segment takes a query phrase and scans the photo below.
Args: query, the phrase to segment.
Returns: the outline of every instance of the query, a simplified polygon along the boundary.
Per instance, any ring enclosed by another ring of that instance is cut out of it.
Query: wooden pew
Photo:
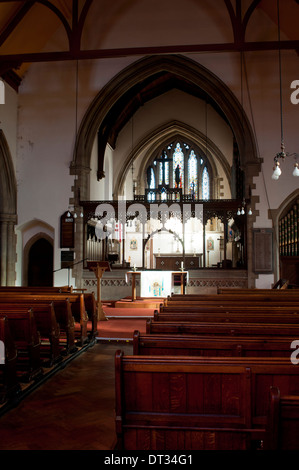
[[[73,292],[73,287],[71,286],[59,286],[55,287],[47,286],[0,286],[0,293],[3,292],[14,293],[12,292],[30,293],[28,294],[37,293],[60,293]]]
[[[295,297],[299,297],[299,289],[282,290],[262,289],[220,289],[219,287],[217,293],[203,294],[205,293],[197,294],[172,294],[167,296],[167,299],[172,300],[200,300],[204,298],[216,298],[222,296],[226,296],[230,298],[231,295],[238,296],[256,297],[279,298],[287,298],[290,296]]]
[[[76,323],[80,325],[80,329],[78,333],[75,328],[75,335],[77,338],[80,345],[82,346],[89,341],[89,337],[87,331],[88,320],[89,320],[85,307],[84,294],[81,293],[77,294],[67,294],[67,297],[71,305],[72,314]]]
[[[7,298],[10,301],[15,301],[19,299],[26,301],[29,300],[39,301],[54,302],[56,306],[56,304],[61,301],[66,300],[70,303],[73,317],[75,321],[79,325],[79,329],[74,330],[76,337],[77,341],[82,345],[88,341],[89,339],[87,332],[88,317],[85,306],[84,298],[84,294],[80,293],[35,293],[31,294],[16,292],[12,294],[5,292],[0,293],[0,302],[7,302]],[[94,322],[92,322],[92,326],[94,326]]]
[[[299,316],[298,312],[289,314],[285,313],[265,313],[261,311],[256,311],[255,313],[239,312],[216,312],[212,313],[208,312],[165,312],[160,313],[156,309],[154,312],[154,321],[159,322],[218,322],[243,323],[261,323],[266,324],[270,323],[279,324],[291,324],[293,323],[299,325]]]
[[[164,302],[165,305],[169,305],[171,303],[193,303],[214,302],[242,302],[247,301],[248,303],[255,302],[271,302],[286,303],[292,302],[294,303],[299,302],[299,291],[294,290],[288,291],[283,291],[279,292],[270,290],[269,293],[258,293],[258,292],[249,294],[243,293],[208,294],[191,295],[185,294],[174,294],[166,298]]]
[[[51,366],[63,359],[64,345],[60,341],[60,328],[56,318],[53,301],[49,304],[36,304],[32,306],[32,309],[37,327],[41,337],[41,355],[45,362],[45,366]],[[1,302],[0,307],[1,309]]]
[[[251,323],[213,322],[155,322],[152,318],[146,320],[146,334],[176,334],[178,333],[186,335],[211,335],[216,336],[220,335],[235,336],[265,336],[288,337],[299,338],[299,325],[295,324],[274,324],[270,323],[266,324]]]
[[[204,300],[190,301],[166,301],[168,302],[163,304],[165,308],[180,308],[178,307],[187,308],[193,308],[213,306],[231,306],[239,307],[243,306],[260,307],[264,306],[281,307],[289,307],[298,308],[299,302],[298,300],[280,301],[255,300],[247,299],[235,299],[227,300],[219,298],[215,299]]]
[[[284,450],[293,451],[298,450],[299,434],[299,395],[281,395],[279,387],[271,387],[270,392],[270,403],[266,431],[266,435],[264,441],[264,450]]]
[[[84,301],[87,317],[91,324],[90,337],[91,340],[95,338],[97,336],[98,332],[98,328],[97,309],[97,305],[94,292],[90,293],[84,293]]]
[[[13,297],[24,294],[32,296],[40,295],[45,296],[60,294],[64,294],[63,296],[65,299],[66,293],[72,305],[74,319],[80,324],[81,330],[81,340],[83,343],[87,341],[87,334],[86,330],[87,326],[87,321],[90,321],[91,327],[90,331],[88,333],[92,340],[97,334],[97,317],[96,302],[94,293],[84,293],[75,292],[72,286],[63,286],[59,287],[0,287],[0,297],[4,297],[1,295],[13,294]]]
[[[68,299],[62,298],[57,299],[59,300],[53,300],[51,301],[48,297],[44,299],[39,299],[32,297],[23,297],[17,296],[13,298],[8,297],[4,298],[0,294],[0,303],[10,303],[16,307],[21,306],[27,307],[28,309],[32,308],[36,305],[44,304],[47,305],[51,302],[53,302],[56,320],[59,325],[60,333],[60,343],[64,345],[64,354],[69,354],[77,351],[77,347],[75,341],[75,322],[72,313],[71,305]]]
[[[37,294],[33,295],[27,294],[20,294],[8,295],[5,293],[0,294],[0,303],[10,302],[14,304],[32,305],[40,303],[49,303],[53,301],[56,317],[60,327],[61,337],[64,335],[66,340],[67,348],[67,352],[70,353],[77,349],[76,342],[80,345],[87,341],[86,324],[87,324],[86,313],[82,308],[82,303],[79,302],[79,307],[83,325],[80,322],[80,328],[76,333],[75,320],[73,313],[73,309],[77,315],[78,309],[71,306],[78,301],[78,294],[75,299],[69,294]]]
[[[192,312],[197,313],[234,313],[245,312],[249,314],[258,312],[259,313],[271,314],[275,313],[284,314],[289,314],[293,313],[299,315],[299,305],[276,306],[271,304],[248,305],[249,304],[243,305],[244,304],[238,305],[233,304],[223,305],[213,305],[212,303],[208,305],[196,306],[188,306],[188,304],[179,306],[168,306],[160,305],[159,309],[160,313],[181,313],[185,312],[190,313]]]
[[[45,367],[49,367],[62,360],[62,355],[65,346],[65,342],[60,343],[60,329],[56,317],[53,303],[36,304],[31,308],[31,304],[25,305],[17,305],[10,303],[0,303],[0,313],[3,313],[9,317],[10,313],[23,312],[28,312],[28,310],[32,310],[38,333],[39,332],[41,344],[40,347],[40,353],[44,368]]]
[[[43,371],[41,363],[40,350],[40,336],[37,330],[33,313],[30,309],[28,312],[11,312],[7,315],[1,311],[0,318],[3,317],[7,318],[11,335],[17,349],[17,363],[16,365],[18,378],[20,382],[29,382],[36,379],[42,375]]]
[[[2,341],[4,345],[4,356],[5,360],[4,364],[0,364],[0,404],[4,403],[8,400],[15,397],[20,393],[21,389],[17,376],[17,349],[12,337],[9,326],[7,317],[3,316],[5,317],[0,317],[0,341]]]
[[[118,441],[118,448],[122,450],[216,450],[251,449],[255,441],[263,441],[265,436],[270,385],[281,386],[284,393],[291,394],[299,393],[299,369],[293,366],[287,358],[209,358],[173,356],[124,356],[119,350],[115,357],[116,414],[116,430]]]
[[[243,357],[283,357],[290,358],[291,352],[291,344],[294,337],[287,337],[277,338],[269,336],[251,337],[238,337],[206,336],[172,334],[141,334],[137,329],[133,335],[133,355],[175,355],[186,356]]]
[[[298,289],[289,289],[285,290],[275,289],[250,288],[246,289],[238,288],[218,288],[217,290],[217,294],[243,294],[247,295],[256,294],[268,294],[272,296],[276,295],[278,296],[283,294],[298,295],[299,293]]]

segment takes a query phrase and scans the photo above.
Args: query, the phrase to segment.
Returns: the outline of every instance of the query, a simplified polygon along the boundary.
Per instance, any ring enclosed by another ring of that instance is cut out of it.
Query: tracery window
[[[155,187],[155,173],[153,168],[151,168],[150,171],[150,189],[154,189]]]
[[[209,199],[210,190],[209,181],[209,174],[206,166],[204,168],[202,176],[202,199]]]
[[[181,139],[177,139],[163,146],[152,162],[148,170],[150,169],[150,179],[148,176],[147,189],[163,191],[163,200],[165,200],[168,190],[174,188],[180,188],[183,195],[191,196],[195,199],[210,199],[211,195],[211,182],[212,180],[211,167],[208,159],[204,153],[199,147]],[[150,197],[153,198],[153,191]]]
[[[174,187],[183,188],[184,188],[184,154],[181,147],[179,142],[178,142],[173,153],[173,180],[175,184]]]
[[[196,200],[198,197],[198,173],[197,162],[197,158],[194,152],[194,150],[191,150],[188,160],[188,191]]]

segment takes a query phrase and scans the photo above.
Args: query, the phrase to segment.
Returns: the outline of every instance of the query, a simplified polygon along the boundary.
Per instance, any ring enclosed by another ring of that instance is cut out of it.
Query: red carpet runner
[[[146,319],[153,317],[155,308],[135,307],[130,307],[130,302],[128,302],[128,307],[116,308],[113,302],[103,302],[103,309],[107,319],[107,321],[102,321],[98,322],[98,331],[97,340],[104,341],[132,341],[134,331],[138,329],[141,333],[145,333],[146,329]]]

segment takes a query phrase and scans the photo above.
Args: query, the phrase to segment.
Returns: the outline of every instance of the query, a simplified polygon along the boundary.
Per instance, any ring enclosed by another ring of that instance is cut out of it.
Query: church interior
[[[0,448],[37,450],[48,448],[37,434],[30,441],[30,431],[42,414],[43,398],[35,398],[35,414],[10,405],[10,396],[21,394],[19,381],[12,377],[19,362],[31,362],[26,383],[43,384],[55,398],[60,398],[59,375],[77,364],[82,383],[76,384],[70,371],[65,395],[84,395],[83,378],[101,388],[100,367],[112,380],[102,394],[90,390],[90,405],[74,425],[85,429],[92,449],[145,450],[260,449],[293,446],[299,435],[299,373],[290,358],[296,335],[296,313],[299,303],[299,153],[298,142],[299,82],[299,0],[118,0],[112,4],[106,0],[0,0],[0,327],[0,427],[3,438]],[[43,351],[45,317],[51,318],[51,338]],[[92,441],[92,425],[105,430],[97,445]],[[45,380],[40,364],[42,353],[47,355],[49,371]],[[89,444],[66,440],[70,449],[87,450]],[[34,386],[20,404],[32,399],[41,387]],[[29,354],[23,344],[26,329],[31,332]],[[249,369],[252,382],[250,393],[245,384]],[[117,332],[108,332],[120,314]],[[268,376],[258,379],[264,361]],[[159,353],[145,344],[152,337]],[[111,405],[108,412],[102,404],[106,397]],[[57,399],[57,417],[64,403]],[[13,435],[13,422],[17,422],[17,440]],[[263,403],[254,402],[257,394],[263,396]],[[132,318],[129,331],[122,324]],[[165,330],[158,331],[158,323],[165,323]],[[59,446],[59,439],[47,445]],[[142,385],[153,394],[142,392]],[[285,423],[288,412],[293,418]]]

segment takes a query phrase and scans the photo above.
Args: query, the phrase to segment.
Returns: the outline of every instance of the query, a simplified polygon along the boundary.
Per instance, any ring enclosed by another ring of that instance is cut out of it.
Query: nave
[[[48,451],[57,450],[108,450],[113,449],[116,443],[115,424],[114,357],[117,349],[121,349],[127,354],[131,354],[132,347],[129,343],[106,342],[104,343],[96,343],[74,359],[42,385],[21,401],[16,408],[12,409],[0,417],[0,450],[44,450]]]

